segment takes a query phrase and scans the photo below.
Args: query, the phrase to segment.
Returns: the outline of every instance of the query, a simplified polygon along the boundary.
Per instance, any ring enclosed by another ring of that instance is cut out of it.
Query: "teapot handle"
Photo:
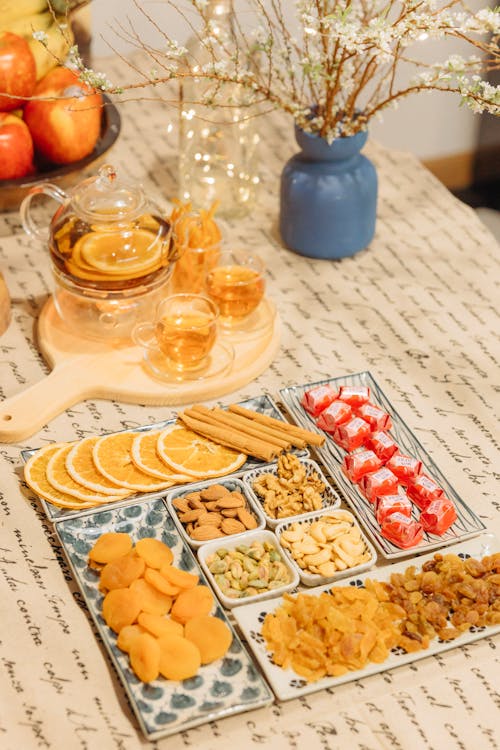
[[[66,200],[68,196],[64,191],[55,185],[50,183],[42,183],[31,190],[24,198],[20,206],[20,216],[23,227],[27,234],[41,243],[47,243],[49,231],[48,227],[41,228],[35,221],[31,212],[31,203],[35,195],[44,194],[63,204]]]

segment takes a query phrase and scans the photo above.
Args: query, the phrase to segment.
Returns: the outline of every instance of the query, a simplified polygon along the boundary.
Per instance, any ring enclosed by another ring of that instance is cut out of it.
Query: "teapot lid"
[[[126,220],[131,220],[145,212],[146,199],[142,186],[131,186],[118,177],[115,168],[106,163],[98,171],[97,176],[85,180],[76,187],[72,193],[71,202],[76,213],[92,221],[119,222]]]

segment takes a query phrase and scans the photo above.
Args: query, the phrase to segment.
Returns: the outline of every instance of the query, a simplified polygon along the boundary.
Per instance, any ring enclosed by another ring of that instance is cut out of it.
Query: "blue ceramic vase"
[[[330,144],[320,136],[308,133],[295,126],[295,137],[302,151],[293,156],[284,167],[281,178],[280,207],[280,232],[283,241],[288,248],[303,256],[326,259],[339,259],[353,255],[367,246],[373,238],[375,227],[378,183],[376,169],[370,160],[360,153],[367,139],[367,133],[363,132],[336,139]]]

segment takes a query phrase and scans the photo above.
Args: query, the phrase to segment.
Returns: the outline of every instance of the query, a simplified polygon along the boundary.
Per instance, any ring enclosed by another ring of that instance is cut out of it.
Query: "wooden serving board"
[[[270,318],[269,325],[258,335],[247,337],[240,335],[227,337],[235,352],[234,362],[228,372],[199,380],[171,385],[156,379],[149,374],[143,362],[143,350],[136,346],[117,348],[108,343],[79,338],[64,323],[55,310],[51,297],[41,312],[38,323],[39,348],[52,370],[48,376],[20,393],[0,403],[0,442],[19,442],[31,436],[64,410],[85,399],[100,398],[149,405],[180,405],[214,398],[235,391],[254,379],[268,367],[278,351],[280,339],[280,319],[277,313]]]

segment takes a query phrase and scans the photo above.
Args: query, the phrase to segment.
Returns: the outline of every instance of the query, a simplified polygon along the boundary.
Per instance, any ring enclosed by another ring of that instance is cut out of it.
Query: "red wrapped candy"
[[[362,452],[347,454],[345,457],[341,468],[349,479],[353,482],[357,482],[366,474],[375,471],[382,466],[382,462],[373,451],[367,450]]]
[[[430,503],[444,494],[443,490],[432,478],[425,474],[421,474],[408,486],[407,491],[408,495],[421,511],[425,511]]]
[[[363,419],[356,417],[349,421],[339,425],[336,429],[333,435],[335,442],[346,450],[351,451],[359,447],[363,444],[370,433],[370,427]]]
[[[396,494],[398,490],[398,479],[395,474],[384,466],[373,473],[367,474],[362,477],[359,483],[360,489],[367,499],[373,504],[378,496],[383,495]]]
[[[377,522],[381,525],[387,517],[395,513],[399,513],[409,518],[412,512],[412,506],[410,501],[404,494],[396,494],[390,495],[378,496],[376,500],[376,516]]]
[[[356,410],[357,415],[361,417],[370,424],[372,430],[384,430],[389,429],[392,425],[391,419],[389,414],[377,406],[370,403],[364,404]]]
[[[348,421],[352,415],[352,409],[347,403],[337,400],[333,402],[322,411],[316,421],[317,426],[329,433],[333,433],[338,425]]]
[[[414,481],[420,473],[422,469],[422,462],[414,457],[397,452],[387,461],[386,466],[402,481]]]
[[[329,385],[318,385],[305,392],[302,398],[301,404],[313,417],[317,416],[337,398],[338,391]]]
[[[340,400],[344,401],[353,407],[357,408],[368,402],[370,397],[370,388],[367,386],[354,386],[347,385],[343,386],[340,386],[338,397]]]
[[[365,445],[372,450],[383,460],[387,460],[398,450],[398,446],[392,437],[383,431],[377,431],[368,438]]]
[[[420,514],[420,522],[424,530],[434,534],[441,535],[447,531],[449,527],[453,524],[457,517],[456,509],[452,501],[444,495],[430,502],[425,511]]]
[[[384,537],[400,548],[405,549],[415,546],[420,542],[423,536],[423,529],[422,525],[411,518],[406,516],[401,513],[394,513],[387,517],[381,525],[381,532]]]

